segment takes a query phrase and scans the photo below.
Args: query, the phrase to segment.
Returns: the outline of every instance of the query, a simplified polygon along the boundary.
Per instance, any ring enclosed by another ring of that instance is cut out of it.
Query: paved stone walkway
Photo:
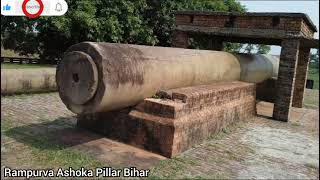
[[[1,125],[5,122],[16,128],[31,134],[49,133],[55,137],[58,143],[62,143],[69,148],[79,150],[88,154],[109,166],[117,167],[122,166],[136,166],[142,168],[154,167],[153,177],[163,177],[180,178],[191,177],[214,178],[248,178],[319,179],[319,111],[308,109],[292,109],[293,113],[289,123],[278,122],[268,119],[272,112],[272,104],[262,102],[258,103],[258,117],[238,124],[225,130],[220,134],[209,139],[202,144],[198,145],[179,156],[169,160],[161,156],[105,138],[87,131],[75,128],[76,120],[73,113],[67,110],[56,93],[1,97]],[[28,155],[28,148],[23,139],[7,136],[1,136],[1,167],[7,166],[19,168],[41,168],[31,161],[22,164],[17,160]]]

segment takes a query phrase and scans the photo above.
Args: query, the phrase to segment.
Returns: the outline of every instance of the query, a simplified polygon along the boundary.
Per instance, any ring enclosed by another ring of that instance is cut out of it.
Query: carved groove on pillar
[[[290,108],[292,103],[293,89],[295,81],[295,73],[299,51],[300,41],[297,39],[284,39],[281,44],[282,46],[280,58],[278,78],[276,85],[277,90],[275,103],[273,113],[273,118],[277,120],[284,121],[288,121],[290,113]]]

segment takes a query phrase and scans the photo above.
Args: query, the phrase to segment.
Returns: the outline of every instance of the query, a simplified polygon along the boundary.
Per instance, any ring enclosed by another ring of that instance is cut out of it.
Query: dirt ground
[[[139,168],[147,168],[151,170],[150,178],[184,178],[223,179],[234,178],[249,179],[253,178],[266,179],[319,179],[319,116],[318,103],[310,109],[304,108],[292,108],[291,120],[287,123],[271,120],[273,104],[262,102],[257,103],[258,114],[256,118],[240,122],[222,131],[218,134],[182,154],[171,159],[105,138],[101,136],[75,127],[76,120],[73,114],[64,107],[57,93],[48,93],[46,94],[22,95],[1,97],[1,170],[5,167],[24,169],[30,168],[35,169],[40,169],[64,167],[70,167],[78,168],[82,167],[91,168],[104,166],[117,168],[135,166]],[[316,97],[312,96],[306,104],[310,108],[310,101]],[[1,174],[3,179],[3,170]]]

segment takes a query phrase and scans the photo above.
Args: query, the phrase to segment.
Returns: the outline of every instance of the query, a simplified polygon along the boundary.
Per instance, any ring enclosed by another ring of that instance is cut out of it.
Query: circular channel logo
[[[24,0],[22,6],[23,13],[29,18],[32,19],[39,17],[43,11],[44,7],[43,2],[40,0],[33,0],[35,1],[39,4],[38,5],[34,5],[30,6],[26,4],[30,1],[32,0]],[[27,12],[29,11],[33,12],[34,10],[32,9],[37,9],[39,10],[34,13]]]

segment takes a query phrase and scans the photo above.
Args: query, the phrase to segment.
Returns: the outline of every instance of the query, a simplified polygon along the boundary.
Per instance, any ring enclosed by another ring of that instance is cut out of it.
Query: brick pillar
[[[274,106],[273,114],[273,118],[277,120],[284,121],[288,121],[290,112],[290,109],[292,102],[293,91],[295,75],[295,71],[297,63],[300,42],[296,39],[286,39],[282,41],[281,46],[282,46],[280,58],[278,77],[276,85],[276,98]]]
[[[292,104],[293,107],[302,108],[303,102],[304,92],[306,84],[308,69],[309,60],[310,56],[310,48],[300,48],[299,51],[299,55],[296,70],[295,80],[293,97]]]
[[[211,38],[207,37],[209,38],[209,49],[211,50],[222,51],[223,49],[223,41],[219,38],[215,37]]]
[[[174,33],[173,31],[172,43],[172,47],[174,47],[187,48],[188,46],[188,37],[187,33],[180,31],[175,31]]]

